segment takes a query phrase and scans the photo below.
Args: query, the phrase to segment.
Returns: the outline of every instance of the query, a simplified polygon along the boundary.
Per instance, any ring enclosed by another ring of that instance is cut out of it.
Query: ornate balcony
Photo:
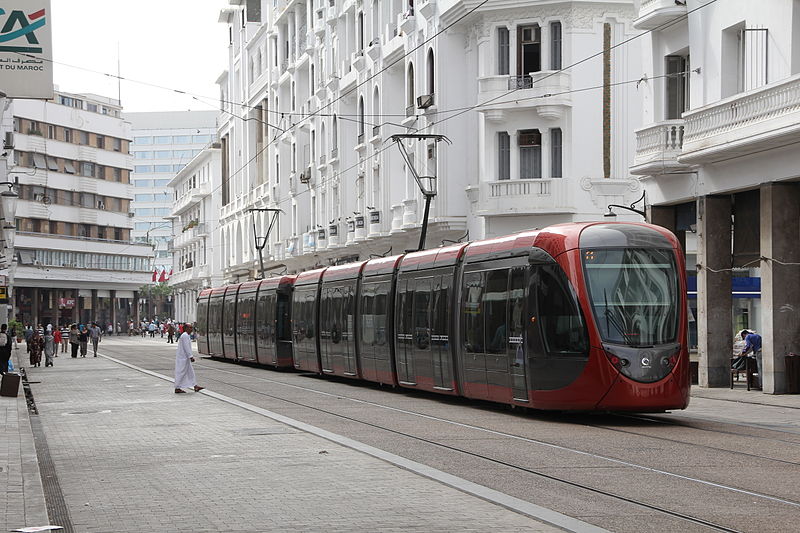
[[[684,113],[685,129],[682,154],[678,157],[679,162],[686,164],[709,163],[739,155],[797,142],[800,138],[800,75],[796,75],[762,87],[736,95],[704,107]]]
[[[509,75],[496,75],[479,78],[479,101],[488,103],[478,109],[493,121],[505,121],[505,111],[516,111],[522,109],[535,109],[540,116],[549,119],[556,119],[562,117],[565,107],[572,106],[570,93],[571,85],[571,77],[569,72],[563,71],[538,71],[523,76]],[[515,91],[505,96],[510,89]]]
[[[678,157],[681,153],[684,139],[684,123],[682,119],[665,121],[640,129],[636,131],[636,151],[633,165],[629,171],[634,175],[655,175],[675,172],[686,169],[687,165],[678,162]]]
[[[495,216],[543,214],[572,213],[576,211],[568,199],[568,193],[570,180],[561,178],[553,179],[518,179],[481,182],[476,213],[481,216]]]

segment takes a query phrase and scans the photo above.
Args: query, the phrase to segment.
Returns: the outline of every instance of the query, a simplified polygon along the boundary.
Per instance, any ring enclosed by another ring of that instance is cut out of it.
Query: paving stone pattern
[[[32,388],[64,496],[76,531],[105,532],[190,531],[194,532],[313,531],[378,531],[382,532],[437,531],[556,531],[555,528],[339,445],[198,393],[174,394],[169,383],[99,358],[74,359],[59,357],[55,367],[30,369]]]

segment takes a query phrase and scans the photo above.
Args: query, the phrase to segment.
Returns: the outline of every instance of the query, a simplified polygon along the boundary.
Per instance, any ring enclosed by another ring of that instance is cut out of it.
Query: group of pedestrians
[[[162,321],[157,318],[150,321],[146,319],[141,321],[139,329],[140,335],[144,338],[148,336],[154,339],[157,333],[161,338],[167,337],[167,343],[174,343],[179,336],[184,332],[186,324],[177,322],[171,319]]]

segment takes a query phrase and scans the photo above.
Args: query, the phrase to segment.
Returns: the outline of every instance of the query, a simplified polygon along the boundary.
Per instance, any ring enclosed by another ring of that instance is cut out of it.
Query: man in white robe
[[[191,339],[192,327],[190,324],[186,324],[183,332],[178,340],[177,347],[175,369],[175,393],[186,393],[181,389],[192,387],[196,393],[204,388],[197,385],[194,371],[191,365],[195,360],[192,354],[192,343]]]

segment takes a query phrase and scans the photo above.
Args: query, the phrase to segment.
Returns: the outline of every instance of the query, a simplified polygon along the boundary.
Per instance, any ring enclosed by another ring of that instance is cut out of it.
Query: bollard
[[[792,394],[796,394],[800,393],[800,354],[790,353],[785,356],[786,393]]]
[[[20,374],[10,372],[2,375],[2,381],[0,384],[0,396],[11,397],[17,397],[18,395],[19,387],[21,379]]]

